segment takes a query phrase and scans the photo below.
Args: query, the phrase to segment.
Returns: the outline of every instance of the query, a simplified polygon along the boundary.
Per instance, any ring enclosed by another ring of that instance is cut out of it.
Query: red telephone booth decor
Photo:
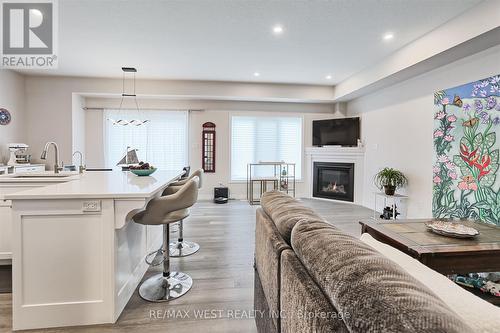
[[[211,173],[215,173],[215,162],[216,154],[215,156],[216,146],[216,134],[215,129],[216,125],[211,122],[207,122],[202,125],[203,129],[202,134],[202,165],[204,172]]]

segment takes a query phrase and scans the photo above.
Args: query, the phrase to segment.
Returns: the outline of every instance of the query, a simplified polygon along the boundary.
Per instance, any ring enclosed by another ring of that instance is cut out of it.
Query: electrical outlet
[[[83,204],[83,209],[82,207],[83,212],[100,212],[101,210],[101,201],[84,201]]]

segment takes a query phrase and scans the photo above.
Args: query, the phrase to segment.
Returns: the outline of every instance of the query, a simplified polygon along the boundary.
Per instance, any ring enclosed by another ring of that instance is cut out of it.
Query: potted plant
[[[384,188],[386,195],[394,195],[396,189],[405,187],[408,183],[408,179],[406,177],[401,171],[390,168],[384,168],[375,175],[374,181],[376,186],[381,189]]]

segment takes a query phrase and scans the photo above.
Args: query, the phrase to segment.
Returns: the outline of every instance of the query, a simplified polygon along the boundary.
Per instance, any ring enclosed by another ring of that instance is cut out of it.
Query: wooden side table
[[[362,233],[368,233],[376,239],[398,249],[423,263],[427,266],[443,274],[464,274],[472,272],[500,272],[500,227],[488,224],[476,222],[461,222],[477,229],[481,233],[475,239],[459,239],[442,236],[428,231],[424,223],[431,219],[420,219],[418,220],[400,220],[396,222],[377,222],[372,220],[360,221]]]

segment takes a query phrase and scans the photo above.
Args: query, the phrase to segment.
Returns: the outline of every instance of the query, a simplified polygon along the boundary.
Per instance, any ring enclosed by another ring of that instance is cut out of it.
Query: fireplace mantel
[[[308,147],[305,149],[306,155],[327,156],[359,156],[359,155],[364,157],[365,151],[365,147],[344,147],[328,146],[326,147]]]
[[[365,151],[364,147],[335,147],[332,146],[328,147],[308,147],[305,149],[308,185],[308,198],[320,199],[313,197],[313,162],[319,162],[344,163],[354,163],[354,203],[362,205],[364,174],[364,167]],[[329,199],[321,199],[322,200],[331,200]]]

